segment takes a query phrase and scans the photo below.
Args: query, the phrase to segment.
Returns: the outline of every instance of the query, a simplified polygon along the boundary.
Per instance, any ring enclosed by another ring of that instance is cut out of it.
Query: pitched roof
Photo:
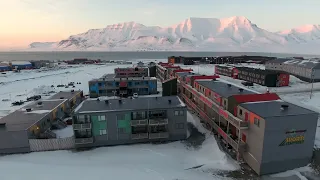
[[[233,95],[234,99],[239,103],[252,102],[264,101],[268,101],[279,100],[280,98],[277,94],[273,93],[266,93],[264,94],[251,94],[237,95]]]

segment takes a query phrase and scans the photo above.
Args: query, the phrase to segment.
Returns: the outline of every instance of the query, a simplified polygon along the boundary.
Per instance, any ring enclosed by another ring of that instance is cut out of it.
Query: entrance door
[[[245,112],[245,121],[248,121],[248,114],[249,113]]]

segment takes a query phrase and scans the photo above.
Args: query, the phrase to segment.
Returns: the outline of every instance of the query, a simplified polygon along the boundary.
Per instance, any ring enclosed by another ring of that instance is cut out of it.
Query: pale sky
[[[53,41],[58,41],[71,35],[81,33],[91,29],[102,28],[110,24],[133,21],[147,25],[169,26],[180,22],[189,17],[203,17],[222,18],[234,16],[244,16],[260,27],[270,31],[275,31],[284,30],[307,24],[320,24],[320,0],[219,0],[0,0],[0,49],[16,47],[24,47],[32,42]]]

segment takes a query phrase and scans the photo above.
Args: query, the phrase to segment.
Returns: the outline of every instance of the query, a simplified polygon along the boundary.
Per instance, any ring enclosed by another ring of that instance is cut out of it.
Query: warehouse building
[[[134,93],[137,93],[139,95],[146,95],[157,94],[157,79],[154,77],[134,77],[122,78],[118,78],[113,74],[108,74],[101,77],[103,78],[96,79],[89,81],[89,95],[93,98],[103,96],[123,96],[121,97],[133,96]]]
[[[265,67],[267,70],[271,70],[285,72],[295,76],[304,81],[310,82],[314,81],[315,82],[319,82],[320,80],[320,59],[316,58],[309,59],[305,60],[306,59],[288,58],[280,58],[266,62]]]
[[[31,63],[32,62],[26,61],[13,61],[9,64],[11,64],[12,69],[21,69],[19,70],[24,69],[32,69],[33,67]]]
[[[183,104],[177,96],[167,96],[165,97],[144,97],[133,99],[124,99],[88,100],[84,101],[75,111],[73,118],[73,126],[75,137],[75,144],[76,148],[91,147],[126,144],[160,141],[169,141],[187,139],[187,109],[184,103]]]
[[[0,63],[0,72],[9,71],[10,69],[11,68],[7,65],[9,64]]]

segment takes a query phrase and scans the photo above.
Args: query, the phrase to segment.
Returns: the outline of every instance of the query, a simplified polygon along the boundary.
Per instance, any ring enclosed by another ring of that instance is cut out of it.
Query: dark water
[[[307,57],[316,57],[308,55],[287,54],[265,53],[253,53],[247,52],[249,53],[241,52],[0,52],[0,61],[23,60],[68,60],[76,58],[87,58],[91,59],[112,60],[122,60],[145,59],[165,59],[169,56],[196,56],[200,57],[213,56],[229,56],[250,55],[273,56],[278,57],[302,56]]]

